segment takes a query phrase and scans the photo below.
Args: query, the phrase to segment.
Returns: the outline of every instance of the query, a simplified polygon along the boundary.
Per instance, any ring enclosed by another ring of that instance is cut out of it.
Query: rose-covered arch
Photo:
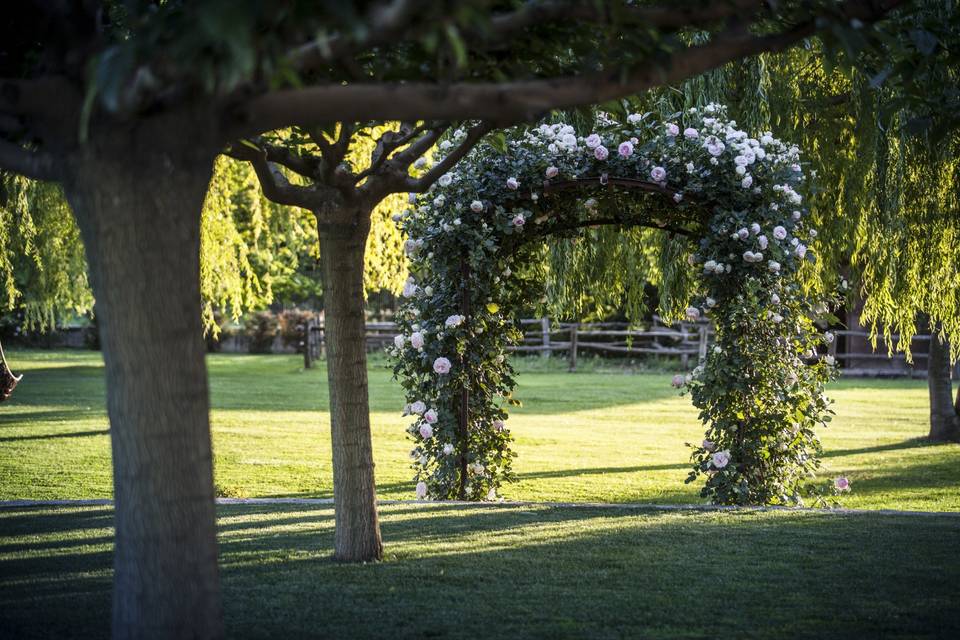
[[[511,434],[506,422],[515,382],[505,349],[522,337],[513,317],[514,309],[538,293],[538,284],[518,275],[548,238],[599,225],[644,226],[687,239],[687,249],[674,257],[673,277],[690,279],[688,317],[711,316],[716,324],[716,344],[691,375],[674,377],[674,385],[690,392],[706,428],[706,440],[693,448],[690,481],[706,475],[702,495],[720,504],[794,504],[800,502],[800,490],[817,465],[820,446],[813,429],[829,420],[829,401],[822,392],[834,363],[816,352],[832,336],[818,332],[813,320],[831,301],[807,292],[797,279],[805,261],[814,260],[808,245],[815,236],[797,190],[803,178],[798,151],[765,133],[757,139],[738,129],[718,104],[673,115],[667,123],[649,115],[632,114],[622,123],[606,118],[589,137],[576,136],[573,127],[559,123],[509,131],[503,145],[479,146],[427,193],[411,201],[415,208],[400,216],[412,265],[394,347],[395,373],[406,391],[418,498],[495,499],[502,484],[511,479]]]

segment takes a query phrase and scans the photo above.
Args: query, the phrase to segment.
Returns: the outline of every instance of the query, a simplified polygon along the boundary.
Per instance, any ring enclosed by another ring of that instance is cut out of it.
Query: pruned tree
[[[381,558],[382,548],[377,513],[367,383],[363,274],[364,258],[373,211],[389,194],[423,192],[450,170],[493,126],[485,121],[466,129],[457,129],[444,144],[452,147],[439,162],[419,176],[413,176],[414,164],[422,163],[425,155],[452,126],[450,122],[402,122],[395,128],[381,124],[344,122],[330,138],[320,127],[298,129],[281,139],[265,136],[232,145],[227,155],[252,163],[266,196],[275,202],[309,210],[315,214],[323,269],[325,318],[328,343],[328,367],[336,512],[335,557],[347,561]],[[352,145],[372,133],[374,137],[370,156],[356,168],[346,161]],[[292,184],[284,174],[284,170],[296,174],[305,185]]]
[[[355,3],[261,2],[254,0],[30,2],[20,4],[18,16],[0,26],[0,169],[38,180],[61,183],[84,240],[103,344],[114,469],[116,531],[113,626],[114,637],[214,637],[222,635],[216,556],[208,394],[201,335],[200,215],[215,156],[233,141],[288,127],[386,120],[409,122],[479,120],[503,123],[532,118],[552,108],[598,103],[674,81],[760,51],[781,50],[827,26],[841,33],[852,23],[872,23],[900,4],[903,0],[848,0],[774,4],[756,0],[668,2],[637,5],[626,0],[591,3],[552,1],[507,2],[406,0]],[[357,303],[347,303],[358,276],[339,266],[338,257],[355,261],[359,247],[339,241],[340,215],[356,215],[348,206],[330,218],[326,241],[331,300],[338,300],[344,315],[356,314]],[[364,379],[338,392],[334,413],[362,411]],[[364,550],[344,557],[375,559],[377,547],[364,541]],[[712,34],[689,45],[691,29]]]

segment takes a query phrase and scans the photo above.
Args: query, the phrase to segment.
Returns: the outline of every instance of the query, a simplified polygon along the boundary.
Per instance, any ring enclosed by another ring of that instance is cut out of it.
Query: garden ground
[[[381,508],[386,560],[379,564],[343,566],[331,562],[333,518],[330,507],[274,506],[231,506],[219,508],[221,562],[227,637],[262,638],[454,637],[527,638],[671,638],[710,637],[798,638],[959,637],[960,621],[955,589],[959,579],[960,517],[948,514],[932,516],[842,515],[818,512],[712,513],[654,513],[625,509],[463,506],[444,504],[401,504]],[[13,638],[107,638],[110,602],[112,511],[107,507],[0,510],[0,635]]]
[[[915,516],[872,513],[853,515],[813,511],[731,512],[666,512],[620,508],[403,503],[382,506],[384,563],[346,566],[332,563],[333,515],[329,505],[232,505],[218,507],[227,637],[629,637],[674,638],[714,636],[792,638],[958,637],[960,620],[955,598],[960,572],[960,514]],[[517,501],[699,503],[696,486],[682,484],[688,470],[686,442],[702,438],[693,408],[669,388],[669,372],[627,375],[593,366],[592,371],[569,375],[537,360],[522,361],[518,396],[526,403],[509,420],[517,439],[517,482],[503,492]],[[325,370],[301,371],[297,357],[216,355],[210,358],[216,478],[221,495],[330,497],[330,461]],[[0,408],[0,499],[98,498],[111,496],[108,427],[103,408],[102,363],[96,353],[20,351],[9,355],[17,370],[26,374],[12,401]],[[111,507],[0,508],[0,638],[105,638],[109,622],[112,534]],[[831,386],[838,416],[824,435],[826,476],[849,475],[854,491],[842,501],[853,508],[960,511],[960,446],[925,444],[927,404],[924,382],[844,380]],[[380,360],[371,366],[371,400],[380,497],[410,499],[412,489],[399,390]]]
[[[587,372],[569,374],[534,357],[520,361],[518,397],[525,406],[514,410],[508,425],[516,436],[516,482],[501,491],[511,501],[699,503],[698,484],[683,484],[689,470],[687,442],[700,442],[703,432],[688,398],[680,398],[670,386],[670,372],[628,374],[594,364]],[[297,356],[214,355],[209,358],[216,482],[221,495],[237,497],[332,497],[332,478],[325,368],[304,371]],[[102,363],[99,353],[22,351],[10,353],[14,368],[26,376],[11,400],[0,408],[0,499],[106,498],[112,495],[108,423],[104,411]],[[847,475],[854,490],[842,500],[845,507],[960,511],[960,446],[930,445],[922,440],[928,429],[928,399],[924,380],[842,380],[829,388],[838,416],[822,434],[825,448],[823,476]],[[405,435],[406,420],[399,415],[404,400],[383,359],[376,359],[370,369],[371,410],[379,496],[385,499],[412,499],[414,485],[408,457],[411,446]]]

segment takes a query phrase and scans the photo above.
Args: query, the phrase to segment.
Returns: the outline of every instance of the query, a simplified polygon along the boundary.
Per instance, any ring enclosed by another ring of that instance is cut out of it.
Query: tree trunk
[[[113,638],[217,638],[223,636],[218,570],[207,380],[202,336],[199,279],[199,241],[200,215],[214,156],[193,150],[202,136],[189,134],[191,121],[186,119],[147,136],[140,129],[87,144],[74,158],[64,188],[82,232],[89,263],[105,366],[114,476],[115,524]]]
[[[368,397],[363,280],[365,246],[369,225],[321,227],[319,231],[324,283],[324,302],[333,461],[335,516],[335,559],[345,562],[375,561],[382,558],[382,546],[377,509]]]
[[[960,436],[960,422],[952,393],[951,370],[949,355],[949,345],[939,339],[932,327],[928,360],[928,382],[930,401],[930,424],[929,439],[938,441],[955,440]]]

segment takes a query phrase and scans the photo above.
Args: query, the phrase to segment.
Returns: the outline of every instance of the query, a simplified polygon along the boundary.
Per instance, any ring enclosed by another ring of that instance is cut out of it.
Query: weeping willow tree
[[[206,331],[218,333],[222,316],[236,318],[247,310],[263,308],[275,300],[295,300],[321,295],[317,230],[307,211],[276,204],[261,195],[255,174],[248,164],[222,157],[217,160],[201,217],[201,288],[203,320]],[[87,265],[78,228],[58,185],[5,174],[0,179],[0,316],[8,316],[24,330],[42,332],[94,311],[94,301],[87,278]],[[403,238],[389,217],[403,205],[402,198],[386,201],[377,210],[369,240],[364,281],[367,292],[384,290],[400,292],[406,267],[402,249]]]
[[[677,87],[655,90],[633,100],[633,107],[665,113],[716,102],[726,104],[742,128],[754,131],[771,130],[802,148],[807,167],[813,224],[820,229],[818,259],[801,274],[807,289],[825,289],[843,276],[851,280],[849,305],[863,304],[860,320],[870,330],[873,346],[882,336],[891,353],[898,349],[911,359],[910,344],[924,318],[931,328],[931,436],[940,440],[960,436],[960,393],[954,403],[949,378],[950,362],[960,357],[960,149],[960,25],[955,2],[920,2],[883,25],[884,56],[846,40],[842,45],[828,34],[781,53],[763,54],[704,73]],[[559,309],[582,310],[586,300],[600,300],[608,306],[621,305],[634,314],[642,310],[642,294],[635,285],[638,277],[659,285],[661,312],[674,317],[687,300],[689,288],[670,259],[675,239],[663,232],[624,233],[598,229],[588,238],[554,244],[542,268],[552,288],[551,302]],[[614,102],[602,108],[615,111],[623,107]]]

